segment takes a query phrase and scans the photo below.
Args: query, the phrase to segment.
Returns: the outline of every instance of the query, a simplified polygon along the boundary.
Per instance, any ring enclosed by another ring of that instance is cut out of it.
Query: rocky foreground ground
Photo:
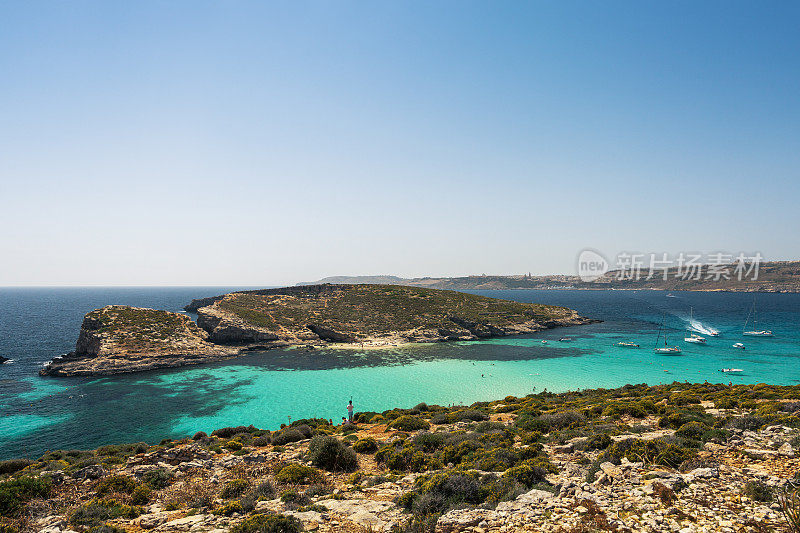
[[[322,420],[302,420],[273,433],[249,427],[226,428],[152,446],[143,444],[107,446],[91,452],[56,451],[32,462],[20,460],[0,463],[0,514],[4,516],[0,531],[81,532],[204,532],[383,531],[492,532],[537,531],[568,532],[609,531],[741,532],[793,531],[783,512],[792,510],[791,498],[800,464],[794,448],[800,443],[800,387],[691,385],[677,384],[655,387],[640,386],[557,395],[545,393],[464,407],[419,406],[380,413],[359,413],[356,425],[334,427]]]

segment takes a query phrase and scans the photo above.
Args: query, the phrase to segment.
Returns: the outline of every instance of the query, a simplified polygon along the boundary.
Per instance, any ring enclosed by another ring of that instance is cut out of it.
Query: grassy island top
[[[369,334],[377,334],[400,330],[427,329],[453,327],[450,317],[500,327],[532,321],[544,323],[576,316],[573,310],[562,307],[504,300],[452,291],[403,286],[367,285],[329,285],[234,293],[225,296],[219,303],[219,307],[256,326],[272,329],[300,327],[308,323],[335,324],[348,330]]]
[[[97,309],[87,314],[84,319],[83,328],[93,333],[102,334],[110,340],[121,345],[136,346],[140,349],[156,348],[170,346],[175,340],[177,335],[182,335],[188,332],[202,338],[205,334],[188,316],[161,310],[114,305]]]

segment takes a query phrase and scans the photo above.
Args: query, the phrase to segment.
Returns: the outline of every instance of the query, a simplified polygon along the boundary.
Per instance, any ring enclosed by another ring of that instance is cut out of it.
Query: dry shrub
[[[600,508],[598,504],[592,500],[584,499],[578,504],[588,510],[581,518],[583,524],[585,524],[597,530],[604,531],[613,531],[617,529],[609,523],[608,519],[604,511]]]
[[[215,491],[207,481],[201,480],[188,482],[180,486],[173,486],[164,499],[167,509],[198,508],[211,506],[215,498]]]
[[[652,487],[654,491],[654,495],[660,499],[664,505],[668,507],[673,505],[677,498],[674,491],[665,485],[659,482],[653,482]]]

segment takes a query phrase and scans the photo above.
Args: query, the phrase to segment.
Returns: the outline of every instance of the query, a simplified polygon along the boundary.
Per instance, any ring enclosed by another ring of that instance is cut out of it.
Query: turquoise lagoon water
[[[529,336],[362,351],[289,349],[255,353],[224,363],[95,379],[69,378],[40,378],[34,374],[42,362],[72,347],[84,312],[112,302],[177,310],[192,298],[227,291],[229,289],[56,289],[0,290],[0,352],[15,361],[0,368],[0,457],[33,456],[53,448],[87,448],[115,442],[156,441],[230,425],[250,424],[271,429],[294,418],[321,417],[340,420],[351,396],[358,410],[379,411],[394,407],[409,407],[418,403],[463,404],[537,392],[620,386],[627,383],[712,382],[799,384],[800,376],[800,294],[758,294],[759,326],[774,330],[775,338],[742,338],[742,325],[754,295],[730,293],[675,293],[670,297],[658,291],[486,291],[487,296],[565,305],[604,322],[597,324],[548,331]],[[703,347],[683,342],[691,308],[695,319],[723,333]],[[672,344],[683,347],[682,356],[658,356],[652,351],[662,319]],[[639,350],[616,347],[621,339],[641,344]],[[744,369],[741,374],[723,374],[718,370],[731,367]],[[733,342],[745,342],[745,351],[732,348]]]

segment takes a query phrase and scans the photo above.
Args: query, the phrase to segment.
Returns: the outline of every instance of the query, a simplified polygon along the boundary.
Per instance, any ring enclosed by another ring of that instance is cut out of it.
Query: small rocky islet
[[[386,285],[312,285],[231,293],[194,301],[184,309],[197,314],[196,324],[188,315],[159,310],[113,305],[91,311],[84,318],[74,352],[56,358],[40,371],[40,375],[55,376],[106,375],[184,366],[227,359],[250,351],[292,346],[324,347],[332,344],[371,347],[394,346],[406,343],[454,341],[530,333],[549,328],[585,324],[594,321],[564,307],[510,301],[446,290]]]
[[[418,405],[409,409],[357,413],[352,424],[334,426],[322,419],[297,420],[273,432],[248,426],[232,427],[156,444],[107,445],[93,451],[61,450],[49,452],[35,461],[22,459],[0,462],[0,531],[77,532],[225,532],[238,533],[316,531],[472,532],[476,533],[530,531],[574,533],[594,531],[647,532],[751,532],[794,531],[783,513],[797,511],[798,499],[793,497],[800,463],[795,451],[800,444],[800,386],[696,384],[677,383],[652,387],[641,385],[555,394],[546,392],[465,406]]]

